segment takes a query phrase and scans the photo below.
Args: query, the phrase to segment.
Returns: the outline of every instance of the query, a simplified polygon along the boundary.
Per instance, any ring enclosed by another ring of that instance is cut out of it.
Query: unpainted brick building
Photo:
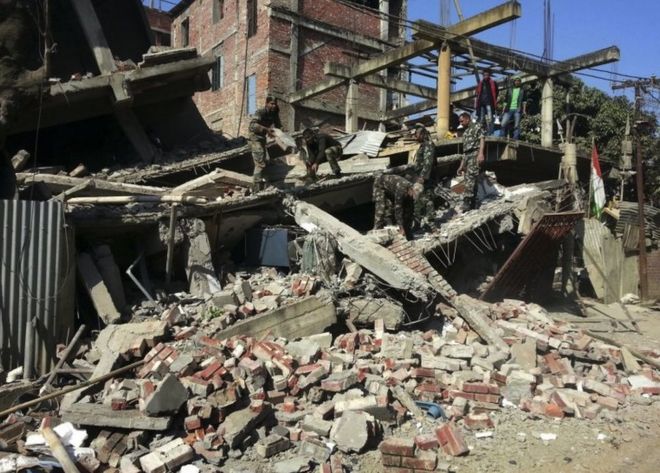
[[[176,47],[194,46],[202,54],[213,54],[217,59],[211,74],[212,89],[195,95],[195,102],[210,126],[230,136],[245,135],[251,112],[263,105],[265,97],[269,94],[279,97],[282,122],[287,130],[322,124],[343,127],[347,89],[346,84],[292,106],[285,101],[289,93],[315,84],[326,78],[323,65],[330,62],[353,65],[402,43],[408,0],[182,0],[171,12],[174,18],[172,26],[172,45]],[[361,127],[365,119],[374,124],[382,112],[400,104],[401,97],[360,83],[359,87]],[[399,69],[387,72],[393,77],[400,77]]]

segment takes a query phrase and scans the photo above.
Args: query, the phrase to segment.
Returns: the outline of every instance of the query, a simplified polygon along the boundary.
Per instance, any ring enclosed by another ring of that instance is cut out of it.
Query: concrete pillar
[[[294,14],[291,25],[290,52],[290,67],[289,72],[290,76],[289,85],[289,91],[294,93],[297,89],[298,79],[299,41],[300,29],[297,15],[299,12],[299,0],[291,0],[290,5],[291,10]],[[290,132],[295,129],[295,119],[296,109],[295,105],[289,105],[289,112],[287,118],[286,129]]]
[[[390,23],[389,18],[389,0],[380,0],[379,4],[380,16],[380,39],[386,41],[389,39],[389,27]],[[380,114],[384,114],[387,110],[387,105],[388,89],[380,89],[379,104],[379,110]],[[379,75],[386,79],[388,75],[387,68],[379,72]],[[379,125],[379,131],[385,131],[385,127],[383,121]]]
[[[574,185],[577,181],[577,168],[576,147],[575,143],[565,143],[564,154],[562,158],[562,173],[565,180]]]
[[[541,132],[541,145],[547,147],[552,147],[553,131],[553,82],[551,78],[547,78],[544,83],[542,91],[542,108],[541,113],[542,117]]]
[[[436,125],[437,137],[440,138],[445,135],[449,128],[450,85],[451,77],[451,49],[446,43],[440,49],[438,61],[437,101],[437,121]]]
[[[359,128],[358,117],[359,95],[359,87],[358,82],[354,80],[350,80],[346,100],[346,116],[345,131],[348,133],[352,133],[357,132]]]

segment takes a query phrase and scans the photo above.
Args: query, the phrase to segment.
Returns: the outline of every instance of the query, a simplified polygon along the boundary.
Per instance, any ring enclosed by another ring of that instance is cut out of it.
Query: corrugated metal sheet
[[[370,157],[377,157],[383,141],[388,134],[384,132],[370,131],[360,131],[354,134],[343,136],[337,140],[342,144],[344,155],[351,155],[363,153]]]
[[[65,230],[62,204],[58,202],[0,200],[0,358],[5,368],[24,367],[24,374],[43,374],[49,370],[54,359],[56,343],[65,339],[73,323],[73,296],[75,268],[72,262],[72,239],[68,238]]]
[[[495,276],[482,295],[480,299],[492,302],[506,298],[517,298],[524,294],[528,296],[533,295],[538,288],[537,286],[543,278],[544,270],[555,268],[556,264],[557,249],[562,240],[575,226],[583,217],[583,212],[567,212],[563,213],[547,213],[535,225],[531,231],[521,242]]]

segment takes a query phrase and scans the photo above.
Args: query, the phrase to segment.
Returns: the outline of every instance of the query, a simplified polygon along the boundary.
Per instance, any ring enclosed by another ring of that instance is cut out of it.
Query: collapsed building
[[[660,391],[658,353],[633,347],[556,319],[539,305],[557,288],[615,301],[636,290],[635,209],[624,203],[610,214],[610,229],[586,218],[580,183],[589,179],[590,159],[554,146],[551,101],[544,100],[542,145],[486,137],[487,177],[480,183],[479,208],[457,216],[451,209],[461,185],[452,181],[463,155],[461,139],[446,137],[449,104],[472,99],[474,87],[449,93],[450,66],[470,68],[466,58],[494,69],[500,79],[521,70],[525,80],[545,80],[544,94],[551,96],[553,77],[619,58],[615,47],[549,65],[488,44],[465,37],[520,16],[520,4],[512,1],[447,28],[417,21],[413,42],[401,42],[407,2],[295,1],[183,1],[173,10],[172,49],[157,49],[140,1],[72,0],[49,5],[48,64],[20,63],[29,71],[45,69],[40,93],[31,90],[21,115],[8,122],[5,148],[16,171],[19,199],[0,201],[2,223],[0,308],[3,378],[0,439],[14,454],[0,458],[0,471],[43,466],[39,459],[50,456],[67,471],[212,471],[221,465],[231,471],[349,471],[352,456],[378,447],[383,467],[407,471],[452,470],[451,457],[469,454],[464,431],[492,429],[498,411],[506,404],[538,416],[592,419]],[[434,134],[439,190],[435,226],[407,240],[393,228],[373,230],[372,180],[379,173],[403,173],[411,166],[417,146],[401,123],[406,117],[437,106]],[[270,142],[269,190],[252,193],[250,149],[243,137],[251,112],[270,92],[280,98],[283,120],[292,133],[306,126],[343,127],[343,178],[304,184],[304,165],[286,144]],[[438,89],[407,82],[406,60],[420,55],[438,63]],[[658,255],[658,212],[647,208],[649,249]],[[421,426],[416,438],[398,438],[411,420]],[[573,259],[586,266],[588,281],[577,279]],[[403,95],[420,95],[425,100],[405,106]]]

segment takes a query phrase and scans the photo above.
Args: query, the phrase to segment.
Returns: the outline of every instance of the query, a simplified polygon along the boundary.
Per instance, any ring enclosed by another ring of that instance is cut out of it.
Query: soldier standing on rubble
[[[429,225],[434,218],[433,190],[435,186],[435,170],[436,166],[435,153],[435,147],[428,131],[424,126],[418,124],[415,128],[415,138],[420,144],[415,156],[414,169],[405,176],[409,181],[416,185],[414,211],[415,222],[421,226]]]
[[[327,134],[315,132],[314,130],[308,128],[303,131],[302,137],[307,150],[305,163],[307,171],[307,176],[312,179],[316,179],[316,175],[319,165],[324,161],[328,162],[335,177],[338,178],[342,177],[341,169],[337,162],[340,158],[343,152],[341,144],[331,136]]]
[[[475,205],[475,198],[477,179],[479,172],[479,168],[484,161],[485,137],[483,128],[480,122],[472,122],[471,118],[469,113],[465,112],[460,115],[459,119],[461,124],[465,130],[463,134],[463,149],[464,157],[459,167],[458,174],[465,173],[464,182],[465,189],[463,195],[463,203],[461,209],[464,212],[473,209]]]
[[[406,235],[408,229],[406,223],[406,219],[404,213],[405,201],[407,197],[416,199],[422,189],[422,185],[414,185],[404,177],[392,174],[381,174],[375,178],[373,186],[373,200],[375,208],[374,229],[382,228],[390,219],[393,205],[394,209],[395,222],[401,235]]]
[[[265,188],[265,181],[262,174],[269,161],[266,146],[266,140],[268,136],[274,137],[274,128],[282,129],[282,126],[279,115],[279,109],[276,98],[270,96],[266,97],[265,107],[256,111],[249,124],[249,138],[254,165],[253,182],[253,191],[257,192]]]

